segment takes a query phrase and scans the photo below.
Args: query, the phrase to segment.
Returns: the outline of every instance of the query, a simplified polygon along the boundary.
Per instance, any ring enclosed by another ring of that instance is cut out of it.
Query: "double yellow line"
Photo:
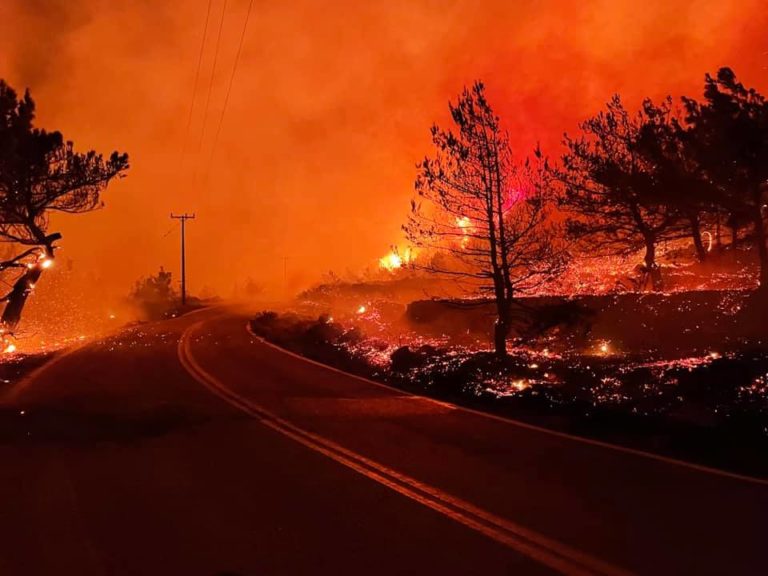
[[[192,336],[204,322],[200,321],[190,327],[182,334],[178,347],[178,356],[182,365],[194,379],[230,405],[260,421],[264,425],[312,450],[341,464],[376,482],[500,543],[517,552],[539,563],[569,576],[627,576],[629,572],[486,511],[465,501],[349,450],[327,439],[299,427],[274,414],[227,387],[223,383],[201,367],[194,357],[191,347]]]

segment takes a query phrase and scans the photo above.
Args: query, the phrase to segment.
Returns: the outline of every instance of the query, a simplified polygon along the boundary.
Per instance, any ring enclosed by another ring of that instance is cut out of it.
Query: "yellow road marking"
[[[314,433],[307,431],[272,413],[225,386],[222,382],[203,369],[193,356],[191,348],[191,335],[199,329],[203,321],[194,324],[182,334],[178,347],[178,356],[182,365],[194,379],[220,398],[239,410],[259,420],[262,424],[318,453],[322,454],[374,481],[498,542],[539,563],[569,576],[585,576],[590,575],[621,576],[630,575],[627,571],[500,517],[458,498],[358,454]]]

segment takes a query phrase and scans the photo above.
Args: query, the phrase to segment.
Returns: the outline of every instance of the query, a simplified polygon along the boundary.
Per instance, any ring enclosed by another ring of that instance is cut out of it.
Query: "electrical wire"
[[[194,108],[196,101],[196,97],[199,80],[204,52],[208,31],[211,11],[213,0],[208,1],[203,32],[198,58],[193,86],[190,101],[190,105],[182,148],[179,164],[179,172],[181,172],[188,144],[193,116]]]
[[[240,58],[253,5],[254,1],[250,0],[248,6],[240,37],[238,46],[230,76],[224,102],[221,111],[211,150],[210,155],[206,169],[207,176],[213,161],[228,104],[229,102],[233,84]]]
[[[224,0],[222,8],[221,17],[219,23],[216,42],[214,52],[214,57],[207,94],[203,117],[203,122],[200,137],[198,144],[198,152],[201,150],[204,138],[208,115],[209,114],[211,98],[220,49],[220,45],[227,4],[228,0]]]

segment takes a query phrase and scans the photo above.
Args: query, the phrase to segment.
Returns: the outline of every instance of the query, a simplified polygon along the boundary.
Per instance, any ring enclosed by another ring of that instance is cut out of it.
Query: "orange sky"
[[[563,134],[618,90],[630,102],[667,93],[699,95],[704,72],[731,64],[743,81],[768,93],[768,14],[763,0],[686,2],[650,0],[636,2],[429,0],[256,2],[214,161],[204,183],[206,166],[248,0],[229,0],[202,152],[197,153],[216,30],[223,0],[214,0],[210,36],[206,49],[187,158],[180,162],[207,0],[130,0],[3,0],[0,6],[0,75],[17,88],[30,87],[37,102],[41,126],[60,130],[82,148],[129,151],[133,165],[128,178],[107,190],[105,210],[81,217],[65,217],[55,222],[64,233],[63,252],[80,267],[98,271],[104,288],[122,295],[136,278],[162,265],[177,270],[178,235],[168,217],[170,211],[195,211],[199,219],[189,225],[189,282],[193,292],[207,285],[226,296],[249,275],[274,287],[282,282],[284,255],[292,285],[307,283],[329,268],[341,273],[371,265],[403,236],[398,229],[408,209],[416,161],[429,151],[428,128],[433,121],[446,119],[446,101],[475,78],[483,79],[519,150],[525,154],[538,139],[552,152]]]

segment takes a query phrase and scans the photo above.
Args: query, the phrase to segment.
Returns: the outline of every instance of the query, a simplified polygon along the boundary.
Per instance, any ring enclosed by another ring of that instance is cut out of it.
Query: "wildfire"
[[[2,354],[12,354],[17,351],[17,347],[11,334],[4,331],[4,329],[0,329],[0,346],[2,346]]]
[[[523,379],[519,379],[510,382],[509,385],[510,389],[515,391],[520,392],[530,387],[531,385],[530,381]]]
[[[379,259],[379,268],[392,272],[405,266],[412,262],[415,258],[415,253],[411,248],[407,248],[401,252],[397,248],[393,248],[387,255]]]
[[[456,225],[460,230],[464,234],[460,243],[462,248],[466,248],[470,240],[469,236],[469,232],[472,227],[472,222],[470,218],[465,216],[461,217],[456,217]]]

